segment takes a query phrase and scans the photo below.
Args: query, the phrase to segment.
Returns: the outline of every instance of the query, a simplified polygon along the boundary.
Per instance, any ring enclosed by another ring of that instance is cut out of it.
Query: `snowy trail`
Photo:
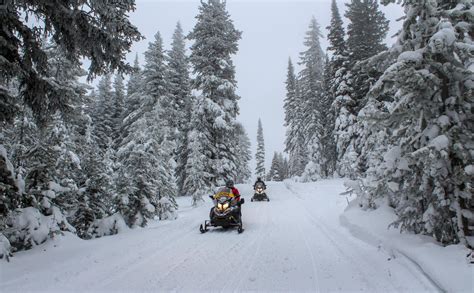
[[[247,201],[243,208],[244,233],[238,234],[236,230],[216,229],[201,235],[197,227],[208,215],[210,202],[196,209],[184,209],[176,221],[152,223],[149,228],[132,230],[123,234],[90,241],[80,241],[70,237],[44,246],[44,251],[29,251],[17,254],[10,264],[1,264],[0,283],[4,292],[33,290],[122,291],[170,290],[177,291],[246,291],[250,290],[283,291],[365,291],[376,292],[399,291],[413,292],[436,291],[436,289],[414,265],[402,258],[388,260],[390,255],[353,237],[339,222],[339,216],[347,204],[345,198],[338,195],[344,188],[341,180],[326,180],[311,185],[287,182],[281,183],[269,183],[268,192],[271,202],[250,202],[251,186],[238,186]]]

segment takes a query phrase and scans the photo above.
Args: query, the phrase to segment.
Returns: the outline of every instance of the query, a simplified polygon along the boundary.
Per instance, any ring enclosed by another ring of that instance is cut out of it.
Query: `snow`
[[[471,176],[474,175],[474,165],[469,165],[465,167],[464,169],[466,173],[466,174]]]
[[[445,135],[440,135],[431,141],[429,145],[434,147],[439,151],[445,149],[447,149],[449,145],[449,140],[447,136]]]
[[[402,62],[402,61],[418,63],[422,62],[423,59],[422,50],[418,50],[416,51],[407,51],[400,54],[397,60],[398,62]]]
[[[434,241],[432,237],[403,233],[402,235],[396,228],[389,228],[390,224],[397,219],[393,209],[389,207],[386,203],[379,204],[380,208],[369,212],[363,211],[358,207],[357,200],[353,200],[341,217],[341,223],[347,227],[353,235],[379,248],[379,250],[390,254],[392,260],[404,261],[410,266],[415,268],[428,278],[439,290],[447,292],[473,292],[473,273],[472,266],[466,261],[466,257],[469,253],[469,249],[461,245],[452,245],[445,247]]]
[[[126,224],[123,218],[120,214],[117,213],[113,215],[102,219],[95,220],[90,229],[92,234],[96,237],[100,237],[104,236],[111,235],[118,233],[122,233],[129,229]]]
[[[51,191],[62,192],[66,192],[70,191],[70,188],[64,187],[57,183],[52,181],[50,181],[49,184],[49,188]],[[54,196],[49,196],[52,198],[54,198]]]
[[[249,202],[252,192],[251,185],[237,185],[246,201],[242,210],[245,231],[241,234],[232,229],[216,228],[203,235],[198,230],[199,224],[207,219],[211,203],[210,199],[198,207],[192,208],[191,197],[178,197],[179,217],[173,221],[151,221],[146,228],[127,229],[120,234],[84,241],[68,233],[31,250],[19,252],[7,262],[0,263],[2,292],[21,291],[75,291],[80,292],[127,291],[307,291],[432,292],[443,288],[449,291],[472,292],[471,271],[463,259],[467,252],[460,246],[441,247],[426,237],[400,234],[394,229],[386,230],[387,225],[396,217],[386,207],[369,213],[356,208],[354,200],[347,212],[348,199],[338,194],[345,190],[341,178],[310,183],[298,183],[288,180],[281,182],[267,182],[270,202]],[[400,248],[396,245],[406,245],[417,252],[418,258]],[[361,233],[378,235],[360,241]],[[388,238],[390,246],[384,242]]]

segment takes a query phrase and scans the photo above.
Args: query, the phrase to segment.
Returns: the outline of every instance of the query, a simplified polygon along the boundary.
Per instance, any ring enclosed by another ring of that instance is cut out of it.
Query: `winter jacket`
[[[259,183],[262,183],[265,190],[266,188],[266,184],[262,181],[257,181],[255,182],[253,188],[254,186],[254,191],[256,189],[256,185]]]

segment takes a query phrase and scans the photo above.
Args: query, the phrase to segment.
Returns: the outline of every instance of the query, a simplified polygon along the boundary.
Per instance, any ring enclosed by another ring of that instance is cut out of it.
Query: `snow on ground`
[[[25,291],[170,291],[253,291],[257,290],[274,291],[354,291],[385,292],[389,291],[426,292],[440,291],[438,285],[426,275],[420,267],[401,254],[394,258],[391,252],[353,236],[350,230],[341,225],[340,217],[347,205],[346,198],[339,195],[344,189],[342,180],[327,180],[314,183],[296,183],[288,181],[268,184],[269,202],[250,202],[252,189],[248,184],[238,186],[247,201],[243,206],[243,219],[245,231],[239,235],[235,229],[215,229],[203,235],[198,229],[200,223],[207,219],[211,204],[210,200],[197,208],[190,208],[190,198],[179,198],[181,207],[178,219],[174,221],[153,222],[146,228],[129,230],[118,235],[87,241],[80,240],[72,235],[66,235],[32,250],[18,253],[12,258],[10,263],[0,262],[0,287],[2,292]],[[457,280],[467,286],[458,288],[472,289],[464,275]],[[351,216],[350,212],[344,214],[348,222]]]
[[[372,211],[363,211],[358,206],[357,200],[354,200],[346,210],[340,217],[341,223],[349,229],[353,235],[375,245],[395,258],[401,257],[410,261],[413,265],[418,267],[435,284],[444,291],[449,292],[474,292],[474,266],[466,260],[469,250],[463,245],[452,245],[445,247],[435,242],[432,237],[403,233],[402,235],[397,228],[388,228],[390,224],[396,220],[396,216],[393,210],[386,203],[382,203],[379,209]]]

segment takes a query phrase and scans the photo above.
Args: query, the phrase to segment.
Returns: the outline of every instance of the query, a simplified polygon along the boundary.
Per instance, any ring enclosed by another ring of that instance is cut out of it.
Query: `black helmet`
[[[262,177],[257,177],[257,181],[262,181],[261,178]]]
[[[233,188],[234,187],[234,183],[233,180],[227,180],[226,183],[226,187],[229,188]]]

